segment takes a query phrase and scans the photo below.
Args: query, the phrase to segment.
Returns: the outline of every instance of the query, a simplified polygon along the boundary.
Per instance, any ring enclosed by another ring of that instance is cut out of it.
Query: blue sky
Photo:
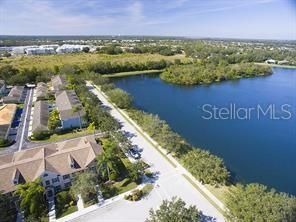
[[[249,38],[278,39],[292,39],[296,40],[296,0],[0,0],[0,35],[120,35],[150,35],[208,37]]]

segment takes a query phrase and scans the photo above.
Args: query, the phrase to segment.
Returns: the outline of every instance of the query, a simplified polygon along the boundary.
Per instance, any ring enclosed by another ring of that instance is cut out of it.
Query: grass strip
[[[225,211],[218,206],[205,192],[204,194],[204,191],[199,188],[191,178],[184,174],[181,175],[197,190],[213,205],[223,216],[225,215]]]
[[[159,74],[165,70],[144,70],[142,71],[137,71],[123,72],[111,74],[106,74],[105,76],[109,78],[121,77],[130,76],[136,75],[149,74]]]

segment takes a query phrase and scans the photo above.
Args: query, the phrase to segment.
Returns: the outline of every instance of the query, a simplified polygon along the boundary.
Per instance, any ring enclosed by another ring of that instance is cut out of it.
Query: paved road
[[[99,209],[76,219],[73,221],[84,221],[88,222],[97,221],[97,218],[100,218],[100,221],[145,221],[149,213],[150,207],[157,208],[164,199],[170,199],[174,196],[182,198],[186,203],[195,205],[202,211],[206,219],[203,221],[224,221],[223,217],[215,207],[211,205],[209,201],[185,179],[182,175],[183,172],[178,170],[167,161],[128,121],[114,108],[98,90],[88,85],[90,91],[98,97],[104,105],[110,107],[110,112],[122,125],[122,130],[134,135],[131,139],[132,143],[136,145],[141,149],[143,149],[142,156],[144,161],[151,165],[151,170],[154,172],[158,172],[158,178],[156,182],[156,187],[148,198],[139,202],[128,202],[123,200],[115,203],[105,208]]]
[[[27,90],[27,93],[26,98],[24,102],[24,106],[20,121],[20,123],[17,130],[17,134],[15,138],[15,140],[16,142],[12,145],[6,148],[1,150],[0,155],[12,152],[15,152],[20,150],[27,146],[29,143],[27,139],[26,139],[28,135],[29,122],[30,114],[31,114],[33,89],[32,90],[31,88]]]
[[[19,137],[16,138],[17,143],[19,143],[18,146],[18,151],[20,151],[21,150],[28,135],[28,131],[30,119],[31,114],[32,102],[34,89],[29,88],[27,98],[26,100],[23,111],[23,116],[21,122],[22,126],[21,131],[21,133],[18,132]]]

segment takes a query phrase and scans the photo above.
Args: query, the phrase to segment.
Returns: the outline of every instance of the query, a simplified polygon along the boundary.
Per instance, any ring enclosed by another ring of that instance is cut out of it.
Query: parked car
[[[141,157],[140,153],[135,150],[136,149],[130,148],[128,152],[134,159],[140,159]]]

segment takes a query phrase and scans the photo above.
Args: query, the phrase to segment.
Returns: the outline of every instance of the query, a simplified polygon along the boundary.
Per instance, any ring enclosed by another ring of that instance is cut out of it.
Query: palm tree
[[[109,181],[110,179],[110,169],[108,165],[108,164],[110,160],[108,154],[107,156],[105,152],[104,151],[101,155],[97,156],[97,167],[98,171],[104,179],[107,178],[108,178]]]
[[[17,185],[17,189],[14,193],[15,196],[19,196],[20,198],[20,208],[25,211],[25,216],[29,216],[30,215],[37,219],[43,216],[45,212],[46,208],[45,197],[44,199],[45,188],[41,185],[40,184],[40,179],[35,180],[35,181]]]
[[[120,161],[118,148],[116,143],[113,141],[107,139],[103,141],[103,144],[104,152],[98,156],[97,157],[97,167],[99,174],[100,172],[103,178],[108,178],[109,181],[110,179],[110,173],[119,174],[119,168],[118,166]]]

